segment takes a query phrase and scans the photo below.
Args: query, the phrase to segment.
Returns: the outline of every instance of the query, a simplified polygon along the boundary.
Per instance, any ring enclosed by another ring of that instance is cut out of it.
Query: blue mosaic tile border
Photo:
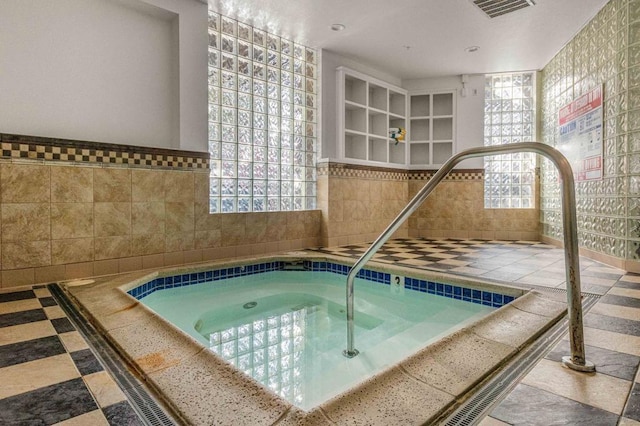
[[[139,300],[152,293],[159,290],[192,285],[206,282],[215,281],[268,272],[285,270],[285,261],[275,261],[251,265],[239,266],[208,271],[157,278],[132,289],[128,291],[130,295]],[[494,307],[500,307],[512,301],[516,298],[507,295],[430,281],[405,277],[403,286],[408,289]],[[329,272],[347,276],[352,266],[329,262],[317,261],[304,261],[304,270],[316,272]],[[362,268],[355,277],[370,281],[390,285],[391,274]]]
[[[186,274],[157,278],[132,289],[127,292],[130,295],[139,300],[155,291],[165,289],[192,285],[211,281],[215,281],[262,273],[281,270],[284,269],[284,262],[280,261],[250,265],[246,265],[228,268],[225,268],[202,272]]]
[[[344,265],[327,262],[305,261],[304,264],[306,270],[317,272],[330,272],[347,276],[351,269],[351,266]],[[359,278],[367,279],[366,280],[389,285],[391,278],[391,274],[367,269],[361,269],[355,277]]]
[[[492,292],[466,288],[449,284],[445,284],[436,282],[405,277],[405,288],[428,293],[488,306],[496,307],[500,307],[513,301],[515,297]]]

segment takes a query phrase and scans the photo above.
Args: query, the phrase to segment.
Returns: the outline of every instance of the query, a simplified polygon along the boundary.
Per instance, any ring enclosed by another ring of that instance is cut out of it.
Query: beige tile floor
[[[501,425],[640,425],[640,387],[638,373],[640,361],[640,275],[627,273],[586,259],[581,259],[583,290],[602,296],[585,317],[586,357],[597,365],[597,372],[589,374],[573,372],[560,365],[560,356],[569,354],[566,337],[532,368],[528,373],[479,423],[484,426]],[[45,288],[0,294],[0,424],[121,425],[139,422],[122,392],[96,359],[80,334],[76,331]],[[522,286],[564,287],[563,251],[539,243],[468,240],[406,240],[392,240],[375,258],[379,261],[504,281]],[[355,258],[365,250],[364,245],[320,249],[320,251]]]
[[[131,408],[123,392],[99,362],[80,333],[74,327],[52,297],[47,288],[35,288],[18,291],[0,293],[0,389],[0,425],[49,425],[53,424],[90,426],[109,425],[138,425],[142,424]]]

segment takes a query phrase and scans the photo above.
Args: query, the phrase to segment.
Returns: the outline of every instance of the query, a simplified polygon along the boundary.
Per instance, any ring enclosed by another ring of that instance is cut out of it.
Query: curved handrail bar
[[[342,353],[349,358],[356,356],[358,352],[354,345],[354,280],[357,274],[362,268],[399,227],[403,224],[410,215],[416,211],[434,189],[460,161],[471,158],[520,152],[532,152],[543,155],[554,163],[562,178],[562,204],[564,235],[565,260],[571,355],[563,357],[563,363],[568,367],[578,371],[595,371],[595,366],[585,359],[583,322],[582,314],[578,244],[576,224],[575,194],[573,173],[569,162],[560,151],[548,145],[538,142],[522,142],[505,145],[472,148],[461,152],[451,157],[434,175],[428,182],[414,197],[354,265],[347,276],[346,291],[347,319],[347,348]]]

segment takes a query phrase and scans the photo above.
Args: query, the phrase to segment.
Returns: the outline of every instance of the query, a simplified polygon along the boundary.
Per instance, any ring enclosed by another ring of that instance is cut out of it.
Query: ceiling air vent
[[[523,8],[535,5],[534,0],[472,0],[474,4],[478,7],[488,16],[492,18],[513,12]]]

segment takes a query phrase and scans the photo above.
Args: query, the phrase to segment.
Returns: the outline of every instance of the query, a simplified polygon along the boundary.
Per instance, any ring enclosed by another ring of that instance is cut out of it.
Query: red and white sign
[[[567,158],[571,164],[576,181],[598,180],[603,178],[603,90],[602,85],[579,97],[559,110],[559,141],[558,148]]]

